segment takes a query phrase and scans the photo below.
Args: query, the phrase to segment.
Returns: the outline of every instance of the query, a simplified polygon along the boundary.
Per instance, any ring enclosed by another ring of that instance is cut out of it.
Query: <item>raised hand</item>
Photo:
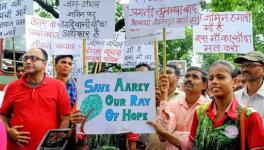
[[[159,83],[160,95],[160,99],[163,100],[168,100],[168,95],[169,85],[168,76],[166,75],[161,75],[159,79]]]
[[[70,121],[72,124],[81,123],[85,120],[85,118],[83,114],[82,114],[80,110],[77,110],[73,112],[70,116]]]

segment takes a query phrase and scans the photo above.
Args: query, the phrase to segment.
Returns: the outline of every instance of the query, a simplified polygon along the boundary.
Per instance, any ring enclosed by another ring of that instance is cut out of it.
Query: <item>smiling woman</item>
[[[234,68],[229,62],[222,60],[214,62],[209,70],[209,88],[214,98],[210,103],[203,104],[198,107],[195,112],[190,135],[188,141],[175,137],[166,131],[162,129],[161,125],[150,122],[150,124],[154,126],[159,134],[172,144],[183,149],[235,149],[233,150],[242,148],[240,143],[241,139],[241,125],[240,127],[241,120],[240,120],[242,109],[246,110],[244,123],[242,124],[246,124],[245,132],[247,131],[245,144],[241,145],[247,149],[256,149],[254,148],[263,149],[264,147],[264,131],[262,121],[260,115],[253,109],[248,107],[246,108],[238,102],[238,101],[233,95],[234,73]]]

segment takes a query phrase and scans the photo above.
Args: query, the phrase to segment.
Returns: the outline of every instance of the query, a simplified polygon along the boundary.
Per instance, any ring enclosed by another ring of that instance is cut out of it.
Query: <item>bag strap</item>
[[[243,106],[241,111],[240,118],[240,140],[241,140],[240,144],[241,150],[245,150],[246,148],[246,132],[245,128],[246,114],[246,110],[247,106],[244,107]]]

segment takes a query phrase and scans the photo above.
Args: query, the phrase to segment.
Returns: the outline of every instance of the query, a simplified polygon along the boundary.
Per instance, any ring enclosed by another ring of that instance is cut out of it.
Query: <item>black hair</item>
[[[195,66],[192,66],[188,68],[186,72],[193,71],[199,71],[202,75],[202,81],[207,84],[208,82],[208,73],[203,69],[199,67]],[[202,91],[202,95],[204,95],[205,97],[207,89],[203,89]]]
[[[215,62],[211,65],[210,69],[211,68],[213,68],[211,67],[221,64],[219,65],[223,65],[227,67],[233,79],[237,76],[237,74],[235,70],[235,67],[229,62],[225,60],[219,60]]]
[[[142,67],[146,67],[149,72],[151,70],[151,66],[146,63],[138,63],[140,64],[136,65],[135,69],[136,67],[136,69]]]
[[[23,67],[23,64],[18,62],[17,64],[16,62],[16,70],[18,70],[18,67]]]
[[[208,76],[207,72],[203,69],[199,67],[195,66],[192,66],[188,68],[186,72],[191,71],[199,71],[202,75],[202,81],[205,83],[209,82],[208,81]]]
[[[68,57],[72,60],[73,60],[73,56],[71,55],[60,55],[56,56],[55,60],[55,64],[59,64],[58,63],[60,59]]]
[[[47,53],[44,49],[40,48],[39,48],[38,47],[39,51],[40,49],[43,54],[45,62],[46,61],[48,60],[48,55]]]
[[[175,73],[176,76],[180,76],[180,70],[176,65],[168,64],[167,63],[166,67],[169,67],[173,69]]]

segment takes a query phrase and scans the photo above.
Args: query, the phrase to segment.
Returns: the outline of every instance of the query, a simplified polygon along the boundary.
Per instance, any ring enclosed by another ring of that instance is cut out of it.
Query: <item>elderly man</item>
[[[168,99],[166,98],[167,90],[158,96],[161,100],[159,112],[159,120],[166,130],[172,133],[176,136],[181,136],[184,138],[188,138],[189,132],[190,132],[193,118],[196,107],[205,102],[210,100],[204,97],[204,95],[207,88],[207,73],[202,69],[198,67],[189,67],[185,75],[184,84],[183,88],[185,93],[185,97],[176,101],[168,102]],[[167,76],[161,76],[160,81],[160,86],[167,87],[169,86]],[[167,150],[173,150],[178,148],[169,143],[167,143]],[[165,97],[163,97],[164,95],[165,93]]]
[[[261,116],[263,121],[264,121],[264,86],[263,82],[264,68],[264,54],[260,52],[256,51],[252,51],[244,56],[240,56],[235,59],[234,62],[240,64],[241,68],[242,75],[243,77],[247,82],[246,86],[242,89],[234,93],[239,102],[245,105],[248,105],[252,107],[256,110],[258,111]]]
[[[48,56],[46,52],[42,49],[37,48],[33,48],[28,50],[26,54],[22,58],[25,74],[22,78],[13,82],[8,87],[3,102],[2,106],[0,109],[0,115],[6,127],[8,136],[8,149],[13,150],[20,149],[31,150],[36,149],[39,143],[45,134],[50,129],[61,128],[65,128],[69,127],[70,103],[65,86],[59,81],[46,76],[45,69],[47,64]]]

